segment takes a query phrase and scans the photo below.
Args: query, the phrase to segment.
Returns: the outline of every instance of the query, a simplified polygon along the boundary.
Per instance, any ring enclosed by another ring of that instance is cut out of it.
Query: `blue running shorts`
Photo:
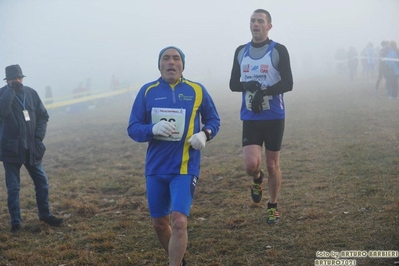
[[[189,216],[190,211],[198,177],[191,175],[185,175],[167,174],[165,175],[154,175],[146,176],[146,189],[147,199],[151,217],[154,218],[160,218],[169,215],[173,210]]]

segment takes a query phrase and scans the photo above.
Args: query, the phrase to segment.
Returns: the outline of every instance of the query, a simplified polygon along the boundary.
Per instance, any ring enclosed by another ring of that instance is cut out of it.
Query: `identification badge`
[[[28,111],[27,110],[23,110],[23,114],[24,114],[25,121],[30,121],[30,117]]]

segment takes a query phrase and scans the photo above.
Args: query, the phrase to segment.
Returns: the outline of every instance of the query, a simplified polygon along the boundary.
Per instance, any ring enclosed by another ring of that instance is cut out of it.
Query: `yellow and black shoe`
[[[278,223],[280,220],[280,214],[277,208],[268,208],[267,213],[268,211],[268,215],[267,222],[270,226],[271,225]]]
[[[252,199],[255,203],[259,203],[261,201],[262,197],[262,183],[264,178],[264,174],[262,170],[260,172],[260,177],[256,179],[253,180],[253,183],[251,187],[251,195]]]

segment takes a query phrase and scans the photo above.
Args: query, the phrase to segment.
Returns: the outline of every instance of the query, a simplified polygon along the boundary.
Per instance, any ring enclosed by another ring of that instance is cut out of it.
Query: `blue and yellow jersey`
[[[127,129],[129,137],[138,142],[149,142],[146,158],[145,176],[160,174],[187,174],[199,176],[200,160],[201,153],[190,146],[188,139],[194,134],[199,132],[204,128],[210,129],[214,137],[218,133],[220,124],[220,119],[213,101],[204,86],[198,83],[182,78],[176,84],[171,85],[160,78],[158,80],[145,84],[139,91],[133,104]],[[165,110],[176,113],[177,119],[181,119],[181,126],[176,134],[178,138],[170,141],[156,138],[152,132],[153,125],[161,119],[168,120],[173,119],[167,113],[163,119],[160,112]]]

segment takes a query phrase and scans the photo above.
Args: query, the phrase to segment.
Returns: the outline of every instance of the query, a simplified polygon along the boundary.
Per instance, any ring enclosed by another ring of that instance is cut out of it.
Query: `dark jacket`
[[[37,92],[30,87],[24,86],[17,96],[14,90],[7,85],[0,89],[0,161],[13,163],[17,163],[35,165],[40,164],[46,148],[42,142],[45,136],[49,116]],[[30,121],[25,121],[23,103],[25,97],[25,109],[29,114]],[[27,160],[27,155],[30,158]]]

